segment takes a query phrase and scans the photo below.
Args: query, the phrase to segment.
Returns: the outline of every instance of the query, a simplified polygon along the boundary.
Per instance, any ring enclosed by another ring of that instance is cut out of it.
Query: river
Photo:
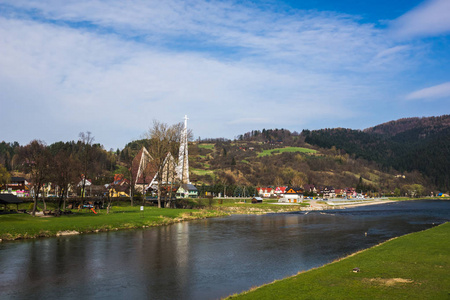
[[[0,299],[216,299],[295,274],[300,271],[320,266],[359,250],[373,246],[390,238],[425,229],[450,220],[450,201],[429,200],[390,203],[340,210],[260,215],[236,215],[228,217],[184,222],[168,226],[138,230],[121,231],[0,243]]]

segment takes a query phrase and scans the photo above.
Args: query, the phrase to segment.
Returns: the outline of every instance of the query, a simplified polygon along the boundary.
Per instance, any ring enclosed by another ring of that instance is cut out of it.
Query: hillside
[[[275,144],[252,141],[223,141],[219,143],[209,143],[196,142],[190,145],[190,152],[191,180],[199,185],[206,185],[223,186],[219,190],[223,191],[223,187],[228,185],[230,189],[241,186],[303,186],[307,184],[313,184],[317,186],[332,186],[336,188],[357,187],[366,191],[379,191],[387,194],[396,190],[400,193],[408,193],[408,186],[415,184],[423,186],[429,186],[429,182],[417,172],[406,172],[404,179],[396,170],[383,171],[376,163],[353,157],[335,148],[329,149],[318,148],[305,143],[300,146],[285,146],[282,140]]]
[[[337,128],[312,131],[304,130],[302,134],[306,142],[316,146],[327,148],[336,147],[357,158],[362,158],[379,163],[385,170],[393,168],[403,172],[419,171],[431,180],[438,188],[446,190],[450,189],[450,116],[446,115],[438,117],[401,119],[382,124],[362,131],[357,130]]]

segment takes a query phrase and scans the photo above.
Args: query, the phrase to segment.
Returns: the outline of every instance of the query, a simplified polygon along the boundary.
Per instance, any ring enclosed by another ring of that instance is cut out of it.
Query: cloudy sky
[[[450,0],[445,0],[304,0],[292,1],[138,0],[131,1],[101,0],[0,0],[0,141],[27,143],[33,139],[40,139],[49,144],[58,141],[77,140],[80,132],[91,131],[97,143],[103,144],[107,150],[121,148],[130,141],[141,138],[155,120],[171,124],[183,121],[184,115],[189,115],[189,125],[196,138],[220,137],[231,138],[254,129],[283,128],[294,130],[340,127],[362,129],[395,119],[418,116],[450,114]]]

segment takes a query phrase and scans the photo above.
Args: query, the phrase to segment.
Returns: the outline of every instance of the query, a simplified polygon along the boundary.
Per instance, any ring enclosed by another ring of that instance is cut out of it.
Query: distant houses
[[[176,197],[179,198],[198,198],[198,190],[194,185],[190,184],[183,184],[177,189],[176,193]]]
[[[11,177],[10,179],[10,183],[5,184],[4,187],[1,192],[4,193],[9,193],[18,197],[28,197],[30,194],[30,190],[28,186],[29,184],[25,178],[23,177]]]
[[[304,190],[303,188],[295,188],[291,187],[286,189],[284,194],[282,195],[281,196],[278,201],[280,203],[298,203],[302,202],[303,198]]]

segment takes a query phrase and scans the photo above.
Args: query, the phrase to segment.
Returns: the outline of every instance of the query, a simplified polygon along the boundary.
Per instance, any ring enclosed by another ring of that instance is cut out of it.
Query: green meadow
[[[150,207],[146,206],[142,212],[139,206],[113,206],[108,215],[106,209],[98,210],[96,214],[89,210],[83,210],[79,211],[75,210],[73,214],[63,215],[59,217],[48,216],[38,216],[34,217],[27,214],[6,214],[0,215],[0,239],[5,240],[11,240],[27,238],[45,237],[56,236],[62,232],[71,231],[82,233],[150,227],[170,224],[187,220],[198,219],[225,215],[224,212],[201,209],[177,209]]]
[[[319,268],[308,271],[283,280],[277,281],[238,295],[233,295],[227,299],[450,299],[450,222],[431,229],[402,236]],[[353,268],[359,268],[360,272],[353,272]]]
[[[258,153],[258,157],[268,156],[269,155],[278,154],[286,152],[291,152],[310,153],[317,153],[317,151],[313,149],[306,148],[300,147],[287,147],[283,148],[279,148],[267,150],[263,150],[262,152]]]

